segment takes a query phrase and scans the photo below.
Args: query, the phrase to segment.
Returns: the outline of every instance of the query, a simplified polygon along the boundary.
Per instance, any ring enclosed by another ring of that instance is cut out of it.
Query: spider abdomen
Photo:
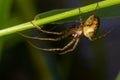
[[[98,16],[94,14],[95,15],[90,16],[86,21],[84,24],[83,30],[83,34],[88,38],[91,40],[91,39],[94,35],[98,29],[99,27],[99,17]]]

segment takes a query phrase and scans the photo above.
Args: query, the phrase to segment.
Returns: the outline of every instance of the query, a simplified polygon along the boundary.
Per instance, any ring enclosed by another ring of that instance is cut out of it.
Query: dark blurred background
[[[119,72],[120,68],[120,36],[119,38],[120,32],[120,19],[118,15],[118,17],[106,18],[101,18],[101,16],[99,16],[101,19],[99,32],[99,36],[105,33],[114,27],[115,29],[109,34],[105,37],[92,42],[87,39],[87,38],[83,37],[81,38],[79,43],[77,47],[73,52],[63,55],[58,55],[54,53],[56,52],[47,52],[38,50],[27,44],[26,39],[21,36],[17,34],[14,34],[10,35],[0,38],[0,51],[1,55],[0,60],[1,61],[0,66],[0,80],[115,80],[116,77]],[[62,0],[58,1],[52,0],[42,0],[44,1],[38,0],[1,0],[0,3],[4,7],[0,7],[0,14],[1,19],[0,22],[0,26],[4,26],[0,28],[1,29],[13,26],[22,23],[33,20],[36,15],[40,13],[56,9],[73,8],[80,7],[78,6],[83,6],[100,1],[98,0]],[[62,24],[56,25],[51,24],[45,26],[44,29],[50,30],[52,29],[50,28],[54,26],[56,27],[52,30],[55,31],[63,30],[68,29],[72,26],[77,24],[73,22],[73,23]],[[43,45],[43,47],[56,47],[64,46],[67,41],[68,40],[64,40],[55,44],[55,43],[43,41],[36,41],[32,40],[31,41],[37,43],[35,44]],[[33,35],[37,35],[45,37],[49,37],[49,35],[45,35],[33,29],[24,31],[25,33]],[[113,12],[113,10],[111,10],[111,12],[106,11],[107,14]],[[99,11],[98,9],[99,13],[103,13]],[[84,18],[84,15],[81,17]]]

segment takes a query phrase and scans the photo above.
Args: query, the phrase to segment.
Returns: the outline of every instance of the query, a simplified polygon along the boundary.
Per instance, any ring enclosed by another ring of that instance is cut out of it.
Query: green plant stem
[[[80,8],[81,13],[79,13],[79,9],[78,8],[68,11],[58,14],[44,18],[34,21],[34,23],[38,25],[42,25],[56,21],[71,17],[81,14],[86,13],[92,11],[94,11],[97,5],[97,3],[96,3],[86,6]],[[6,29],[0,30],[0,36],[4,36],[10,34],[21,31],[33,28],[35,28],[30,22],[26,22],[28,23],[25,23],[11,27]],[[105,0],[107,1],[102,1],[98,3],[99,5],[99,10],[101,8],[108,7],[114,5],[120,4],[120,0]]]

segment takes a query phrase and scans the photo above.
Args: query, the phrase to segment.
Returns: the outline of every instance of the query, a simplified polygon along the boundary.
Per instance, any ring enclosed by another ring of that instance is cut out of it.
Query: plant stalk
[[[79,8],[78,8],[68,11],[61,13],[51,16],[44,18],[34,21],[35,24],[38,25],[42,25],[54,22],[60,20],[71,17],[85,13],[92,11],[94,11],[98,3],[99,6],[99,9],[102,8],[108,7],[114,5],[120,4],[120,0],[107,0],[105,1],[101,1],[101,2],[88,5],[80,8],[80,12],[81,11],[79,14]],[[0,31],[0,37],[3,36],[15,33],[21,31],[33,28],[35,28],[35,26],[33,26],[30,22],[26,22],[26,23],[21,24],[11,27],[1,30]]]

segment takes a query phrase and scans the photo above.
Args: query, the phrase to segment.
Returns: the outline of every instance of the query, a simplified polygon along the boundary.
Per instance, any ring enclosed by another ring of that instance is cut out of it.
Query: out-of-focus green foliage
[[[0,20],[1,18],[0,23],[0,29],[2,29],[6,27],[7,26],[8,26],[6,23],[6,21],[7,23],[10,17],[10,14],[12,2],[12,0],[0,0]],[[2,56],[1,58],[3,49],[4,43],[4,39],[0,37],[0,62],[1,60]]]
[[[120,80],[120,71],[116,77],[116,80]]]

